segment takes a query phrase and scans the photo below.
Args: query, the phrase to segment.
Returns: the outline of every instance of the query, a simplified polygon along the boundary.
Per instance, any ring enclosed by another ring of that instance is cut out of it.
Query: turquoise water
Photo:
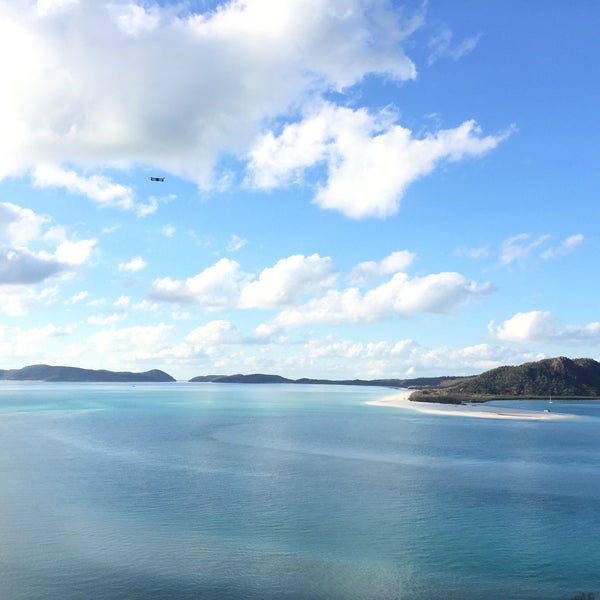
[[[1,382],[0,387],[0,599],[43,599],[312,599],[570,599],[583,592],[600,594],[600,402],[554,403],[551,410],[580,414],[574,421],[514,421],[442,416],[364,404],[389,393],[386,389],[336,386],[188,384],[54,384]],[[547,403],[529,402],[518,407],[543,410]]]

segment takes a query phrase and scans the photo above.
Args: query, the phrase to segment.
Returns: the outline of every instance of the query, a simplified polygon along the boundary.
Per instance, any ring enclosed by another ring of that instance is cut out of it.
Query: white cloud
[[[123,315],[121,314],[114,313],[109,315],[93,315],[89,317],[87,321],[90,325],[97,326],[102,326],[113,325],[119,321],[123,319]]]
[[[388,281],[362,294],[357,288],[351,288],[341,291],[331,291],[322,297],[313,299],[301,306],[284,310],[276,317],[275,322],[283,326],[297,326],[312,323],[369,323],[398,316],[407,317],[420,313],[431,313],[446,314],[452,312],[462,305],[480,299],[491,292],[493,288],[490,284],[478,284],[457,273],[431,274],[424,277],[411,278],[403,273],[397,273]]]
[[[129,36],[136,37],[141,34],[153,32],[158,26],[160,21],[160,14],[157,6],[146,7],[131,3],[125,4],[112,4],[108,6],[109,12],[117,24],[118,28],[124,33]]]
[[[100,298],[101,299],[96,299],[89,301],[89,302],[85,304],[90,307],[97,307],[106,304],[106,299]]]
[[[348,279],[352,283],[359,284],[378,277],[398,272],[404,271],[411,265],[416,255],[406,250],[393,252],[389,255],[379,262],[371,261],[367,261],[360,263],[353,268]]]
[[[245,277],[240,271],[238,262],[224,258],[196,275],[183,281],[174,280],[168,277],[155,280],[149,293],[151,298],[168,302],[176,302],[186,304],[199,304],[207,308],[216,308],[229,305],[237,299],[240,284]]]
[[[145,268],[147,265],[146,261],[144,261],[142,257],[138,256],[125,263],[120,263],[118,266],[118,270],[123,271],[136,272]]]
[[[295,255],[280,260],[272,267],[266,268],[253,281],[250,275],[241,271],[239,264],[228,259],[222,259],[198,274],[185,280],[174,280],[169,277],[155,280],[148,295],[155,300],[185,304],[197,304],[209,309],[238,307],[281,310],[268,325],[255,332],[255,340],[281,334],[282,328],[313,323],[369,323],[396,317],[408,317],[423,313],[449,314],[465,304],[479,300],[494,290],[490,283],[479,284],[458,273],[448,272],[412,277],[396,269],[406,268],[414,258],[410,252],[394,252],[378,263],[361,263],[352,271],[356,277],[361,276],[363,283],[369,277],[393,273],[389,279],[374,287],[362,291],[357,287],[334,289],[339,276],[332,259],[328,257]]]
[[[531,234],[522,233],[507,239],[503,242],[500,257],[500,265],[507,265],[515,262],[522,264],[530,257],[534,250],[538,249],[547,242],[550,236],[546,235],[539,236],[531,241]]]
[[[475,48],[481,38],[480,34],[467,38],[456,44],[452,43],[453,34],[449,29],[445,29],[439,34],[431,38],[428,45],[430,50],[430,54],[428,58],[428,65],[431,65],[441,59],[449,59],[454,61],[458,60]]]
[[[421,13],[405,20],[392,4],[379,0],[252,0],[234,0],[219,5],[213,12],[191,13],[188,3],[164,5],[139,1],[120,2],[41,0],[37,2],[0,2],[0,61],[4,88],[12,92],[0,96],[0,176],[19,175],[44,164],[69,165],[76,171],[100,165],[123,168],[142,163],[185,177],[204,187],[217,184],[223,175],[212,171],[223,154],[243,154],[265,121],[274,119],[327,91],[346,89],[373,72],[402,82],[416,77],[416,68],[400,46],[422,22]],[[38,179],[48,185],[67,185],[103,204],[127,208],[133,203],[129,190],[109,181],[71,175],[60,168],[59,175],[35,172]]]
[[[84,300],[88,297],[89,293],[86,289],[72,296],[71,301],[73,304],[78,303]]]
[[[509,238],[503,242],[500,255],[500,265],[507,265],[515,263],[522,267],[526,264],[527,260],[534,258],[550,259],[570,253],[579,245],[583,242],[584,238],[583,234],[575,234],[566,238],[557,245],[550,245],[551,236],[547,234],[541,235],[535,238],[526,233],[522,233]]]
[[[247,240],[233,233],[227,246],[227,250],[230,252],[236,252],[247,244]]]
[[[477,344],[464,347],[454,347],[420,348],[413,363],[421,371],[432,372],[441,375],[457,374],[462,375],[468,375],[475,374],[505,365],[514,365],[545,358],[544,354],[538,353],[516,351],[506,347],[487,344]]]
[[[549,311],[539,311],[519,312],[498,326],[491,322],[489,329],[492,335],[501,340],[522,343],[546,343],[577,344],[586,343],[595,345],[600,343],[600,322],[591,322],[582,326],[571,326],[561,324]]]
[[[263,308],[287,306],[295,304],[304,296],[316,294],[320,294],[333,286],[337,278],[337,272],[334,267],[332,259],[314,254],[310,256],[296,255],[278,261],[275,266],[264,269],[257,280],[250,283],[241,291],[239,305],[244,308]]]
[[[31,285],[20,285],[0,284],[0,312],[12,317],[23,316],[33,309],[47,304],[52,303],[55,294],[53,292],[54,288],[47,288],[37,292]]]
[[[39,256],[25,248],[6,248],[0,247],[0,285],[9,285],[32,284],[39,283],[64,271],[65,267],[56,260]]]
[[[64,228],[58,226],[48,227],[51,221],[46,217],[38,215],[29,209],[22,208],[10,203],[0,203],[0,285],[28,285],[40,283],[47,279],[63,275],[84,264],[89,258],[97,240],[93,239],[74,241],[67,240]],[[50,250],[35,250],[24,245],[42,244],[56,246]],[[49,228],[44,232],[45,227]]]
[[[22,359],[25,358],[29,365],[32,357],[37,357],[58,338],[68,338],[73,332],[73,326],[58,327],[50,323],[44,326],[27,329],[20,327],[0,327],[0,356],[4,363],[8,360],[12,361],[16,358]],[[13,365],[19,367],[23,365]]]
[[[421,345],[411,339],[387,340],[364,342],[341,338],[330,335],[323,338],[312,339],[288,357],[288,364],[293,366],[303,377],[308,373],[320,373],[327,378],[332,373],[346,373],[338,379],[357,378],[367,379],[378,378],[413,378],[415,370],[430,375],[470,375],[508,364],[518,364],[543,358],[543,354],[517,351],[500,346],[481,344],[462,347],[447,347],[429,348]]]
[[[90,239],[73,242],[71,241],[65,241],[60,244],[56,250],[54,257],[59,263],[70,266],[79,266],[87,262],[91,255],[92,250],[97,243],[97,239]]]
[[[584,236],[581,234],[575,234],[564,239],[558,246],[549,248],[540,255],[544,259],[549,259],[568,254],[571,252],[584,241]]]
[[[54,14],[59,14],[78,4],[79,0],[37,0],[36,5],[37,14],[41,17],[45,17]]]
[[[129,307],[131,303],[131,298],[127,296],[121,296],[113,303],[113,307],[114,306],[121,309]]]
[[[133,210],[137,207],[134,201],[134,193],[132,189],[112,181],[107,177],[99,175],[93,175],[86,177],[79,175],[74,170],[66,170],[53,166],[45,165],[36,167],[34,174],[34,184],[38,187],[62,187],[72,193],[85,195],[92,200],[102,206],[113,206],[125,210]]]
[[[229,344],[240,341],[240,332],[233,324],[227,321],[220,320],[216,320],[194,329],[186,336],[185,341],[196,348],[209,348],[216,345]]]
[[[184,341],[166,350],[163,354],[166,358],[185,359],[191,359],[206,358],[210,359],[211,363],[217,365],[224,358],[238,358],[240,349],[243,345],[241,333],[235,325],[228,321],[216,320],[207,323],[194,329],[187,334]]]
[[[138,217],[145,217],[149,215],[153,214],[158,210],[159,202],[155,197],[150,197],[147,203],[137,203],[135,207],[135,212]]]
[[[49,221],[47,217],[35,214],[32,210],[20,207],[11,203],[0,203],[0,243],[10,245],[20,246],[26,244],[35,239],[39,236],[43,228]]]
[[[61,337],[69,334],[72,330],[70,327],[64,328],[55,327],[52,323],[44,326],[27,330],[21,330],[18,338],[20,343],[27,345],[37,344],[42,343],[50,338],[57,337]]]
[[[124,359],[128,361],[137,359],[142,360],[155,357],[169,346],[169,342],[174,330],[173,326],[160,323],[158,325],[129,327],[117,329],[115,327],[89,335],[88,343],[94,346],[97,352],[102,353],[111,358],[113,363],[118,363]]]
[[[480,247],[468,248],[462,247],[457,249],[456,252],[457,255],[466,257],[470,259],[477,259],[484,258],[489,256],[490,250],[490,245],[485,245]]]
[[[508,136],[509,132],[484,137],[474,121],[467,121],[453,129],[442,130],[419,138],[414,137],[411,131],[392,122],[387,112],[373,115],[362,109],[341,108],[327,103],[299,122],[287,125],[279,136],[269,133],[261,137],[251,151],[247,184],[264,190],[298,181],[306,169],[324,163],[328,172],[326,181],[317,191],[314,202],[322,208],[337,210],[350,218],[386,217],[397,212],[401,198],[410,184],[433,170],[441,160],[456,161],[469,156],[478,156],[492,149]]]

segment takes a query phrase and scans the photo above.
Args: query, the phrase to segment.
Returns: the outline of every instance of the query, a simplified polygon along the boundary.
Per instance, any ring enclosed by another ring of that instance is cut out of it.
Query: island
[[[410,399],[414,401],[456,404],[482,402],[503,399],[583,399],[600,398],[600,363],[590,358],[569,359],[563,356],[526,363],[516,366],[504,366],[489,370],[479,375],[464,378],[460,380],[440,382],[438,385],[425,387],[411,394]]]
[[[173,377],[163,371],[156,369],[140,373],[126,372],[117,372],[105,370],[96,370],[65,366],[53,366],[42,364],[27,366],[20,369],[0,370],[0,380],[25,381],[64,382],[129,382],[133,383],[154,382],[171,382],[176,381]]]
[[[255,373],[253,374],[215,375],[198,376],[189,380],[190,382],[211,383],[249,383],[272,384],[298,384],[323,385],[379,386],[397,388],[409,388],[416,389],[441,387],[457,381],[463,381],[464,377],[445,376],[437,377],[426,377],[410,379],[382,379],[366,380],[360,379],[338,380],[309,378],[289,379],[278,375]]]
[[[408,379],[384,379],[364,380],[360,379],[338,380],[304,378],[298,379],[289,379],[278,375],[260,374],[210,375],[193,377],[190,382],[232,383],[289,384],[315,384],[338,385],[379,386],[411,390],[410,397],[411,401],[455,404],[481,402],[498,399],[581,398],[600,398],[600,363],[590,358],[571,359],[562,356],[528,363],[517,366],[504,366],[489,370],[479,375],[427,377]]]
[[[477,375],[461,376],[422,377],[409,379],[391,378],[367,380],[363,379],[346,379],[342,380],[303,378],[295,379],[269,374],[202,375],[190,379],[189,383],[271,384],[374,386],[402,389],[412,402],[447,404],[481,403],[492,400],[529,399],[600,399],[600,363],[590,358],[571,359],[560,356],[515,366],[502,366]],[[76,367],[38,364],[16,369],[0,369],[0,380],[62,382],[175,382],[174,378],[166,372],[156,369],[140,373],[85,369]]]

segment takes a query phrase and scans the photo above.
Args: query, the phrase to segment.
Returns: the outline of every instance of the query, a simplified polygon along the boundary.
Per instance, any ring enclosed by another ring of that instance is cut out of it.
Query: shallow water
[[[504,421],[420,414],[408,410],[366,406],[365,402],[390,393],[386,389],[336,386],[191,384],[54,384],[1,382],[0,387],[0,597],[4,600],[41,598],[123,600],[166,598],[331,599],[569,599],[581,592],[600,592],[600,547],[597,534],[600,517],[600,404],[553,402],[552,410],[581,414],[577,421]],[[546,403],[530,402],[522,408],[543,410]]]

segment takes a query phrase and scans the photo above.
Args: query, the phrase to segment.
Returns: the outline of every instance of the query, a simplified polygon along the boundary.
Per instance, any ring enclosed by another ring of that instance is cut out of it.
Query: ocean
[[[553,402],[552,411],[580,414],[579,419],[558,421],[502,420],[423,414],[406,409],[366,405],[393,391],[376,387],[167,383],[163,384],[111,384],[2,382],[0,388],[0,599],[4,600],[156,600],[160,599],[419,600],[570,600],[585,593],[600,596],[600,402]],[[543,412],[546,402],[519,402],[517,406]]]

